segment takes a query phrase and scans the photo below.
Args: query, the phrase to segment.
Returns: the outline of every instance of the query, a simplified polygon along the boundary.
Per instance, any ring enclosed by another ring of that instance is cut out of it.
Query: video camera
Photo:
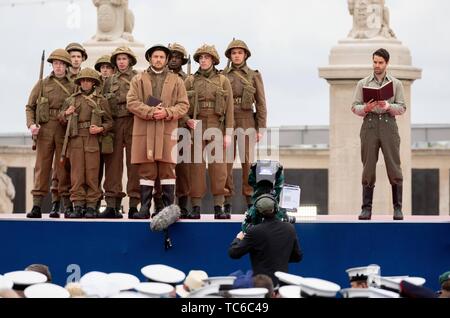
[[[275,204],[275,210],[274,208],[275,217],[284,222],[295,223],[296,219],[288,215],[286,210],[280,207],[279,208],[280,196],[284,183],[284,174],[282,165],[278,161],[266,160],[259,160],[251,166],[248,184],[253,187],[252,205],[246,212],[244,221],[242,225],[242,231],[246,233],[249,227],[261,223],[264,217],[261,213],[259,213],[255,205],[261,196],[270,197],[274,200]]]

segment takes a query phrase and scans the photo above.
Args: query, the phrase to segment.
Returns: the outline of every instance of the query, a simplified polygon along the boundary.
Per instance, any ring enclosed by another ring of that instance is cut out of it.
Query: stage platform
[[[49,265],[56,284],[64,285],[68,279],[77,278],[88,271],[125,272],[134,274],[144,281],[139,268],[149,264],[162,263],[181,269],[187,274],[190,269],[204,269],[210,276],[225,275],[239,269],[245,270],[250,269],[249,257],[245,256],[240,260],[233,260],[228,257],[227,251],[230,243],[239,231],[243,215],[233,215],[231,220],[214,220],[212,215],[203,215],[201,220],[182,220],[171,226],[170,233],[174,246],[166,251],[163,244],[163,233],[151,232],[148,220],[107,220],[103,219],[85,220],[50,219],[47,214],[41,219],[26,219],[24,214],[0,214],[0,231],[2,239],[0,253],[0,273],[21,269],[32,263],[41,263]],[[393,221],[390,215],[374,215],[372,221],[358,221],[356,215],[307,217],[299,219],[295,225],[304,255],[303,262],[290,264],[290,272],[307,277],[318,277],[336,282],[343,288],[348,286],[347,268],[372,264],[380,264],[382,276],[402,275],[420,276],[426,278],[428,287],[438,290],[438,275],[450,269],[450,217],[406,216],[404,221]]]

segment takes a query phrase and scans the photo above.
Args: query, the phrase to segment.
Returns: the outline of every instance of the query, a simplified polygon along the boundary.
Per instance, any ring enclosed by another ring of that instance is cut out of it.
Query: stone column
[[[358,81],[372,73],[372,55],[378,48],[384,48],[389,51],[391,58],[388,69],[390,74],[402,81],[407,105],[407,110],[405,114],[397,117],[401,142],[401,148],[400,152],[404,179],[403,202],[405,216],[411,214],[411,88],[413,81],[421,77],[421,70],[412,66],[411,57],[409,49],[396,39],[388,25],[379,25],[381,31],[365,37],[364,33],[359,33],[357,38],[347,38],[338,42],[338,45],[332,48],[329,58],[329,65],[319,68],[319,76],[327,80],[330,85],[330,148],[329,183],[329,214],[359,214],[362,202],[362,187],[361,183],[362,169],[359,133],[363,118],[352,113],[351,109],[355,87]],[[393,214],[391,187],[389,183],[381,150],[377,167],[377,177],[373,205],[374,214]],[[353,31],[358,30],[358,25],[354,25]]]

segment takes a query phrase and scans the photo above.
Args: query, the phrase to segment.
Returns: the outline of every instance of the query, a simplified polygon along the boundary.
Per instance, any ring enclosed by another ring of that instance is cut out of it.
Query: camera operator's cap
[[[6,277],[2,275],[0,275],[0,290],[5,289],[12,289],[14,283],[11,279]]]
[[[220,285],[207,285],[203,287],[195,290],[189,293],[186,297],[187,298],[204,298],[208,296],[218,296],[220,287]]]
[[[289,285],[301,285],[302,282],[304,278],[300,276],[283,272],[279,271],[278,271],[273,274],[280,280],[278,281],[280,281]]]
[[[186,277],[183,284],[176,285],[176,291],[179,296],[183,298],[187,297],[189,293],[193,291],[203,287],[205,283],[203,280],[208,278],[208,274],[206,272],[199,270],[191,270]]]
[[[239,289],[233,289],[228,291],[232,298],[265,298],[266,294],[269,292],[267,288],[243,288]]]
[[[332,298],[336,297],[336,293],[340,290],[340,286],[332,282],[321,279],[315,278],[303,278],[301,285],[301,292],[303,297],[321,297]]]
[[[120,291],[124,291],[132,289],[134,289],[136,285],[140,283],[139,279],[135,276],[127,273],[111,273],[107,275],[114,285],[115,284]]]
[[[146,266],[141,269],[141,273],[147,278],[152,281],[170,284],[176,284],[181,282],[185,279],[186,275],[181,271],[175,268],[166,265],[160,264],[155,264]]]
[[[346,271],[349,277],[350,282],[357,281],[363,281],[368,280],[369,276],[376,275],[380,275],[380,266],[373,264],[372,265],[361,267],[356,267],[347,269]]]
[[[344,298],[400,298],[399,294],[394,292],[377,288],[370,287],[368,288],[350,288],[344,289],[340,291]]]
[[[206,285],[233,285],[234,281],[236,280],[236,276],[216,276],[214,277],[208,277],[208,278],[203,280]]]
[[[14,283],[14,285],[13,289],[18,290],[23,290],[27,287],[31,285],[47,282],[47,278],[44,274],[33,271],[23,270],[25,271],[15,271],[7,273],[4,274],[4,277],[10,280]]]
[[[445,281],[446,281],[450,279],[450,271],[448,271],[444,273],[439,276],[439,282],[441,286]]]
[[[136,292],[137,291],[153,298],[168,298],[170,297],[170,293],[174,291],[174,286],[164,283],[144,282],[139,284],[135,287]]]
[[[274,199],[267,197],[263,197],[259,199],[258,199],[255,205],[256,208],[259,212],[260,213],[264,215],[267,214],[272,214],[275,208],[275,203]]]
[[[40,284],[35,284],[28,287],[24,290],[24,294],[26,298],[70,298],[70,294],[69,291],[62,287],[51,283],[38,283]]]
[[[278,291],[282,299],[283,298],[302,298],[301,295],[301,288],[300,286],[292,285],[286,285],[279,288]]]

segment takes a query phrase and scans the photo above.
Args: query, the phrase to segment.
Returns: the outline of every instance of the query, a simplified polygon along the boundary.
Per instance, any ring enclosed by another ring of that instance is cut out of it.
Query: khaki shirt
[[[352,105],[352,110],[355,114],[363,117],[366,116],[366,112],[364,111],[365,105],[363,101],[362,87],[371,87],[378,88],[384,85],[390,81],[394,82],[393,83],[394,89],[394,96],[386,102],[390,103],[390,108],[387,112],[392,116],[401,115],[406,111],[406,107],[405,103],[403,86],[401,81],[388,74],[387,73],[382,82],[378,82],[374,74],[373,74],[359,81],[356,87],[354,97],[354,101]],[[376,107],[371,112],[379,114],[386,113],[386,110]]]
[[[233,94],[230,82],[225,76],[221,74],[214,68],[206,77],[198,71],[192,76],[187,78],[185,82],[187,91],[195,91],[198,95],[199,106],[198,111],[199,115],[202,111],[201,104],[205,102],[215,103],[217,90],[220,86],[224,90],[226,95],[225,98],[224,112],[225,116],[224,121],[224,128],[234,128]],[[188,114],[191,119],[194,111],[194,105],[190,105],[190,108]],[[222,87],[220,77],[223,76]]]
[[[107,100],[96,90],[94,90],[93,93],[88,96],[84,95],[80,90],[67,99],[60,113],[60,119],[62,123],[66,123],[67,119],[64,113],[69,106],[73,105],[75,108],[75,113],[78,114],[78,123],[85,123],[90,122],[90,125],[95,125],[100,126],[104,128],[102,134],[105,134],[112,129],[113,123],[112,117],[110,113]],[[93,121],[93,111],[102,111],[102,114],[97,114],[97,116],[101,116],[101,122],[97,123]],[[84,135],[87,130],[80,130],[80,135]]]
[[[68,76],[59,79],[55,77],[53,71],[49,76],[43,79],[43,97],[48,98],[49,104],[49,108],[57,110],[59,113],[64,103],[65,99],[75,92],[77,86],[70,80]],[[30,94],[26,108],[26,113],[27,127],[29,128],[32,124],[36,124],[36,112],[37,102],[41,92],[41,83],[42,82],[38,81],[33,88]],[[63,85],[66,88],[67,92],[63,90],[59,84],[54,81],[57,81]],[[57,120],[57,116],[55,116],[50,118]]]
[[[109,99],[112,95],[116,100],[116,104],[125,107],[127,102],[127,95],[130,88],[130,84],[132,79],[138,72],[129,67],[125,72],[121,72],[117,70],[112,76],[107,79],[104,85],[104,95]],[[126,112],[129,116],[132,114],[127,111]],[[117,111],[112,109],[113,113]]]
[[[265,95],[264,86],[261,74],[259,71],[254,70],[250,69],[246,64],[239,68],[233,65],[223,71],[224,75],[229,79],[232,87],[233,93],[233,98],[238,98],[242,97],[245,81],[235,73],[238,73],[246,79],[250,79],[251,83],[256,90],[254,97],[255,102],[254,102],[256,113],[255,117],[257,128],[266,128],[267,122],[267,112]],[[235,104],[234,112],[238,112],[242,111],[236,103]]]

